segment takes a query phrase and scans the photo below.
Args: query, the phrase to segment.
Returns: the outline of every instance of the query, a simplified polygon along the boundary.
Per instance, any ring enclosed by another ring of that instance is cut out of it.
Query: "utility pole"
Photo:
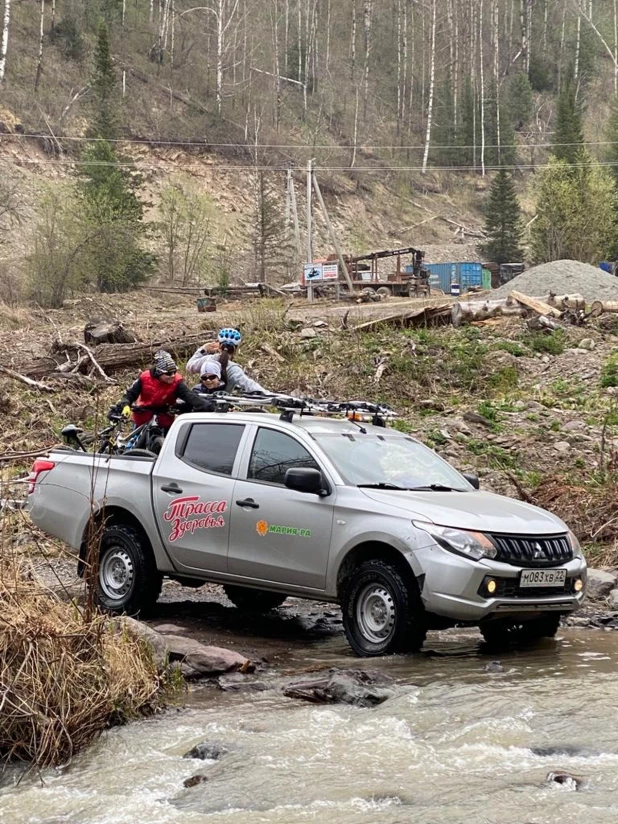
[[[342,269],[342,273],[349,289],[350,293],[354,293],[354,287],[344,258],[336,236],[328,214],[316,176],[313,173],[313,182],[318,200],[327,225],[328,230]]]
[[[313,159],[307,161],[307,263],[313,263],[312,231],[312,195]],[[314,297],[313,292],[313,286],[310,281],[307,285],[309,302],[313,302]]]
[[[294,230],[294,236],[298,261],[298,265],[302,267],[302,246],[301,242],[299,222],[296,195],[293,176],[290,169],[289,173],[289,194]]]

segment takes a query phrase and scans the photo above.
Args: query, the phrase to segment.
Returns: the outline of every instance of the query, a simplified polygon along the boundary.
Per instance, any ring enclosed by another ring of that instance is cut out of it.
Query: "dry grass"
[[[583,543],[595,543],[604,545],[603,558],[595,557],[595,564],[614,565],[618,559],[618,478],[610,477],[603,483],[585,486],[567,482],[562,478],[551,476],[542,481],[531,494],[534,503],[553,512],[565,521]]]
[[[76,606],[61,601],[35,581],[28,567],[7,556],[0,559],[0,756],[7,760],[24,760],[41,767],[65,763],[107,727],[152,710],[157,701],[160,682],[151,654],[141,641],[113,632],[103,617],[86,618]]]

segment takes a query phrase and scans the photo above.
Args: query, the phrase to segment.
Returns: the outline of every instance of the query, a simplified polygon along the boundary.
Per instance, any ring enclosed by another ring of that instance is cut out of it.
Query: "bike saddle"
[[[85,430],[73,424],[69,424],[61,430],[61,436],[67,440],[74,439]]]

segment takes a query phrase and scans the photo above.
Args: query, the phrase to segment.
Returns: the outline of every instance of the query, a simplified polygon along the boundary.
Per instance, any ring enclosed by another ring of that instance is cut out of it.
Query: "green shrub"
[[[618,353],[613,353],[603,366],[601,372],[600,382],[602,387],[613,387],[618,386]]]
[[[529,347],[535,352],[555,355],[559,355],[563,353],[565,349],[565,343],[564,334],[561,329],[548,334],[542,333],[531,334],[528,343]]]

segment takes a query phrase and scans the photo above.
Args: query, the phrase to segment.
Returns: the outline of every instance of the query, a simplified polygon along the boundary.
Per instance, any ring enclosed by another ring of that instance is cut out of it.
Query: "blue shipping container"
[[[455,283],[460,285],[460,292],[463,293],[472,287],[482,287],[482,263],[458,262],[446,263],[425,264],[426,267],[430,274],[432,283],[437,279],[439,288],[446,294],[451,294],[451,284]]]

